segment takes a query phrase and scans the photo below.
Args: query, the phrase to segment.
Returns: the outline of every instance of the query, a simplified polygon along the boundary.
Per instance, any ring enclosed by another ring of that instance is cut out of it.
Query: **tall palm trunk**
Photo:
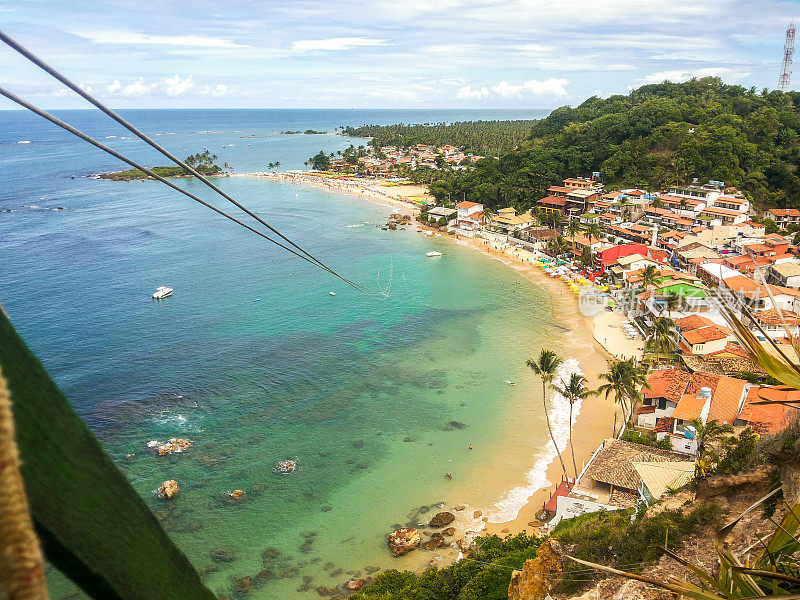
[[[569,483],[566,467],[560,452],[552,430],[551,422],[549,418],[549,413],[546,401],[547,394],[546,393],[546,383],[543,377],[542,381],[543,391],[543,403],[548,431],[557,454],[566,481],[567,480],[570,490],[572,486]]]
[[[572,438],[572,423],[573,401],[570,400],[569,407],[569,443],[575,475],[575,483],[577,483],[578,473],[576,464],[574,448]]]

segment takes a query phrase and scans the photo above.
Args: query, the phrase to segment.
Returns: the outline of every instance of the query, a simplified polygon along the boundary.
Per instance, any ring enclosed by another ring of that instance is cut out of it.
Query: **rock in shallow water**
[[[167,480],[158,488],[158,493],[161,498],[169,499],[176,495],[179,490],[177,482],[174,480]]]
[[[395,556],[401,556],[419,547],[420,543],[420,534],[418,530],[414,528],[399,528],[391,533],[387,538],[390,549]]]
[[[440,528],[450,524],[456,519],[454,514],[446,511],[437,513],[430,521],[429,526],[435,528]]]

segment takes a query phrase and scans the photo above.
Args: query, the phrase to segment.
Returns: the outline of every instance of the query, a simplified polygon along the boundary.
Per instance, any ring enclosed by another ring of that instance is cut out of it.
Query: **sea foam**
[[[545,446],[534,455],[534,463],[531,469],[526,473],[525,484],[508,490],[487,515],[491,522],[502,523],[510,521],[516,518],[520,510],[534,493],[551,485],[547,478],[547,470],[557,454],[545,426],[542,434],[546,440]],[[554,436],[565,460],[568,449],[569,429],[569,401],[556,392],[550,392],[549,413]],[[573,373],[582,374],[578,361],[573,358],[564,361],[557,371],[556,384],[562,387]],[[581,401],[577,400],[573,406],[573,425],[580,413]]]

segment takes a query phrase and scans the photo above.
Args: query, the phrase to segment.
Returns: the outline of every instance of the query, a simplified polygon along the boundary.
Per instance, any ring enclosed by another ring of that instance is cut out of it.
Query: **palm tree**
[[[650,286],[655,287],[656,283],[657,270],[655,266],[651,264],[646,266],[641,275],[641,279],[646,291]]]
[[[664,306],[670,316],[672,311],[676,310],[680,305],[681,299],[680,295],[673,291],[670,291],[664,298]]]
[[[677,344],[677,337],[675,321],[668,317],[658,317],[653,321],[653,326],[648,339],[652,344],[656,354],[656,359],[658,360],[662,352],[665,353],[671,350],[672,346]]]
[[[586,231],[587,235],[589,238],[589,245],[592,246],[592,239],[595,238],[599,241],[602,234],[602,231],[599,224],[595,222],[588,224]]]
[[[580,230],[580,224],[578,220],[574,219],[570,219],[567,224],[566,229],[567,233],[571,239],[572,245],[574,248],[575,236]]]
[[[491,225],[493,218],[492,210],[488,207],[484,207],[483,211],[481,213],[481,217],[482,221],[486,224]]]
[[[608,361],[608,372],[599,374],[598,378],[604,382],[597,389],[596,394],[603,394],[607,400],[613,393],[615,403],[622,408],[626,423],[630,420],[637,403],[641,401],[641,386],[647,386],[647,382],[645,370],[635,363],[635,359],[631,358],[623,361],[617,360]]]
[[[733,432],[732,426],[728,424],[724,424],[714,419],[705,423],[699,418],[690,421],[691,426],[696,430],[695,440],[698,446],[696,461],[697,466],[696,475],[706,476],[707,465],[703,459],[708,444],[712,443]]]
[[[555,377],[557,370],[563,360],[550,350],[542,349],[538,359],[529,358],[526,364],[537,375],[541,378],[543,395],[542,398],[548,431],[558,456],[565,479],[567,479],[567,471],[553,433],[546,401],[546,395],[547,385],[552,383]]]
[[[563,396],[569,403],[569,443],[575,475],[576,482],[578,475],[572,438],[572,416],[574,403],[579,400],[584,400],[595,393],[586,387],[587,380],[584,376],[577,373],[572,373],[569,380],[561,382],[563,387],[553,384],[549,387]]]

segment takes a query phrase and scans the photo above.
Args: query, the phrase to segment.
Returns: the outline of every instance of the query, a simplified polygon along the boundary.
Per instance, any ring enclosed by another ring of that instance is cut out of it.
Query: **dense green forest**
[[[347,135],[372,138],[371,145],[376,149],[387,146],[407,147],[415,144],[440,145],[450,144],[461,148],[466,152],[478,155],[494,155],[512,151],[530,138],[532,128],[536,122],[532,120],[513,120],[511,121],[474,121],[411,125],[401,124],[385,126],[372,125],[357,127],[345,127],[342,132]]]
[[[511,205],[524,210],[546,195],[546,188],[569,176],[586,176],[598,170],[606,187],[641,187],[656,191],[674,183],[720,180],[745,192],[759,208],[778,207],[800,207],[800,179],[796,172],[800,162],[800,94],[727,85],[717,78],[708,77],[677,84],[668,82],[644,86],[627,94],[601,99],[593,96],[575,108],[567,106],[554,110],[547,118],[516,127],[529,127],[528,137],[517,150],[504,153],[497,159],[480,160],[474,169],[439,172],[430,190],[441,202],[451,198],[473,200],[495,208]],[[440,138],[450,130],[441,126],[429,127],[431,138],[440,143],[464,144],[463,134]],[[513,129],[505,129],[503,125],[485,122],[481,127],[487,139]],[[389,137],[390,128],[378,128],[374,133]],[[423,139],[424,126],[409,129]]]

